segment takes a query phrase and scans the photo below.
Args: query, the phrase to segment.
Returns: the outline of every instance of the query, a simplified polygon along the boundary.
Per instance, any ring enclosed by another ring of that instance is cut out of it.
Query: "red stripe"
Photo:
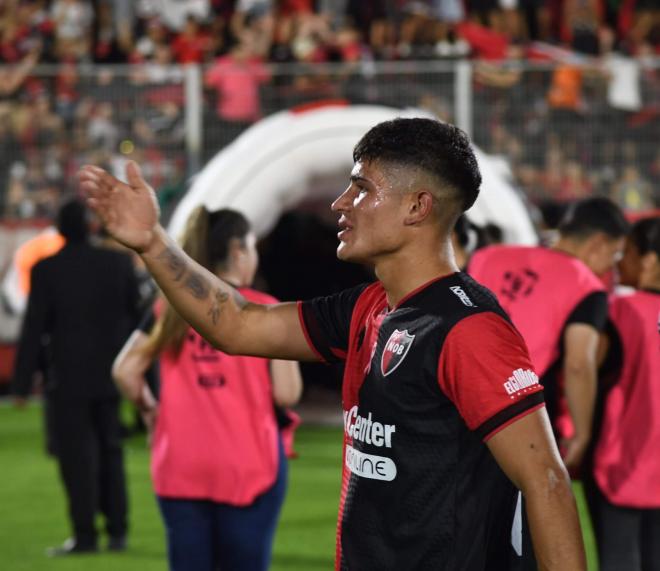
[[[545,403],[541,403],[524,411],[499,426],[483,438],[483,442],[486,442],[495,435],[502,430],[513,423],[538,410],[545,407]]]

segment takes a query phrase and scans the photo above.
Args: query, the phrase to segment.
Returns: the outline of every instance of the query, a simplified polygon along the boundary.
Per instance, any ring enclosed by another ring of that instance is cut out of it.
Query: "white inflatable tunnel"
[[[200,204],[213,211],[222,208],[233,208],[245,214],[260,237],[271,230],[283,212],[306,200],[324,198],[330,203],[344,188],[337,188],[332,196],[324,196],[309,183],[313,178],[343,173],[347,182],[352,165],[352,149],[361,136],[375,124],[398,117],[428,116],[421,110],[404,110],[380,106],[338,104],[279,112],[258,122],[215,156],[197,176],[173,214],[169,228],[173,237],[180,234],[191,211]],[[498,161],[475,149],[483,179],[481,194],[467,216],[478,225],[493,222],[503,229],[506,242],[536,245],[537,236],[524,203],[502,173]]]

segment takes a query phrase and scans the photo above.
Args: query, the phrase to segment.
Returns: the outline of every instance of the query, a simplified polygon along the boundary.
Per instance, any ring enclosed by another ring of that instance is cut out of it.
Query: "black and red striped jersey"
[[[336,570],[456,570],[475,571],[508,569],[512,560],[512,528],[517,492],[490,454],[485,441],[508,424],[543,406],[543,394],[523,340],[489,291],[461,272],[435,279],[406,296],[397,306],[389,309],[382,284],[375,283],[299,304],[300,319],[310,345],[325,362],[346,361],[342,392],[344,424],[343,474],[337,534]]]

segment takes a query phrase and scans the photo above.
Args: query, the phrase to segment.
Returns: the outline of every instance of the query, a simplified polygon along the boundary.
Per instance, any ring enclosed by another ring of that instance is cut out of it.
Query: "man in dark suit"
[[[14,390],[19,402],[30,393],[35,372],[44,361],[45,395],[49,409],[49,427],[67,496],[74,535],[61,546],[48,551],[52,555],[97,551],[97,532],[94,521],[98,510],[105,516],[110,549],[121,550],[126,546],[127,516],[127,499],[119,416],[119,397],[111,378],[112,363],[138,319],[138,290],[134,268],[128,255],[92,245],[89,241],[89,228],[85,206],[76,199],[65,204],[58,213],[57,228],[67,241],[65,247],[55,255],[36,264],[31,273],[31,289],[16,360]]]

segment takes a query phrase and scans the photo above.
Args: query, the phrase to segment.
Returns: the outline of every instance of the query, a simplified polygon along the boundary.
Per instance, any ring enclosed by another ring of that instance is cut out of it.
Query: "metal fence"
[[[91,161],[121,173],[126,159],[137,159],[163,197],[178,195],[187,180],[214,154],[256,120],[276,111],[325,100],[341,99],[352,102],[423,108],[464,128],[484,151],[505,157],[514,179],[534,202],[549,199],[567,200],[595,193],[611,196],[629,210],[641,210],[660,205],[660,60],[634,61],[624,59],[554,65],[511,63],[505,66],[471,62],[363,62],[358,64],[274,66],[223,59],[206,68],[161,66],[75,67],[68,65],[38,68],[17,94],[0,100],[0,216],[7,218],[50,217],[61,193],[75,190],[75,174],[80,165]]]

